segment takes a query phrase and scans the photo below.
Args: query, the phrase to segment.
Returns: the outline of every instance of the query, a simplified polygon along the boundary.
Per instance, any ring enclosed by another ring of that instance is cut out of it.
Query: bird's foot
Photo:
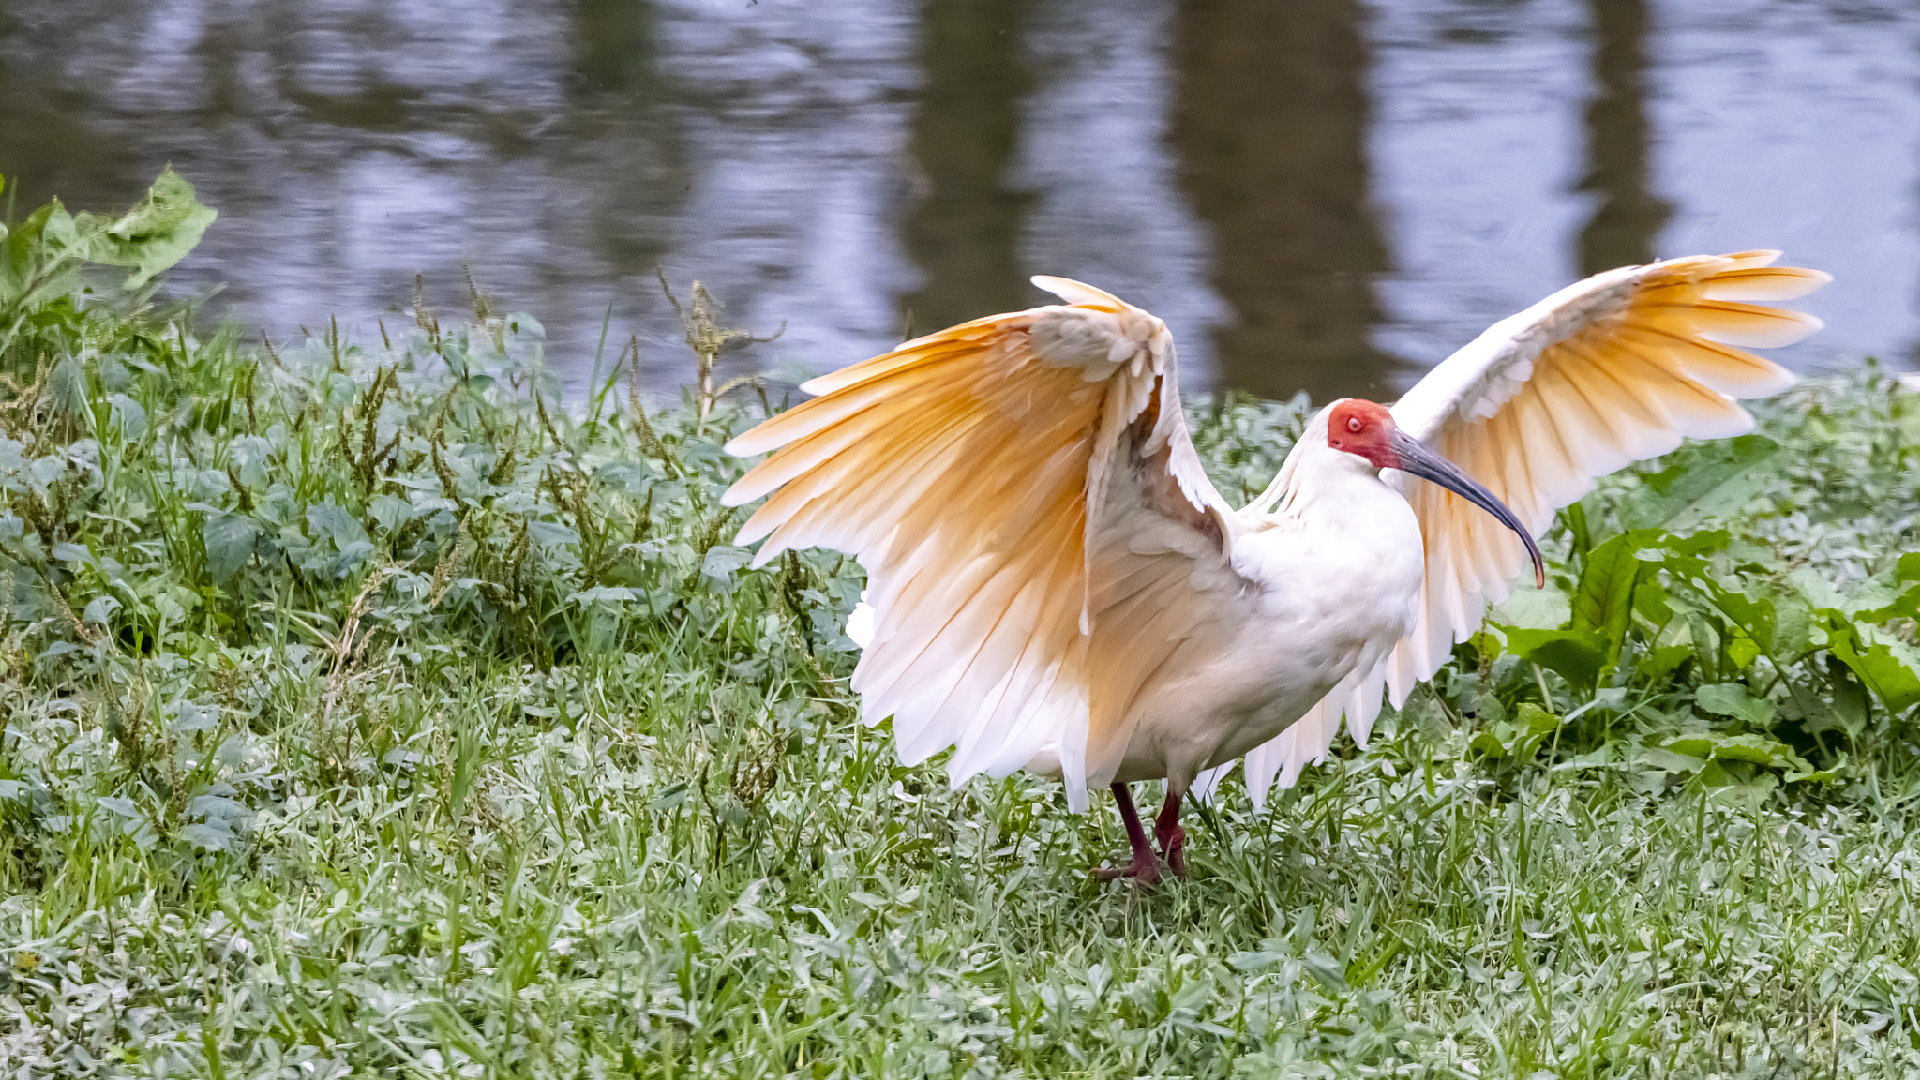
[[[1160,843],[1166,864],[1173,874],[1183,877],[1187,874],[1184,856],[1184,848],[1186,840],[1186,833],[1184,829],[1176,825],[1169,828],[1163,827],[1156,829],[1156,836]]]
[[[1150,851],[1136,852],[1131,862],[1126,867],[1096,867],[1092,874],[1102,880],[1111,880],[1124,878],[1133,879],[1145,885],[1155,884],[1159,881],[1165,868],[1161,860]]]
[[[1111,785],[1122,820],[1126,828],[1131,850],[1131,861],[1125,868],[1097,868],[1092,872],[1100,879],[1131,878],[1149,886],[1159,881],[1165,867],[1154,851],[1150,839],[1139,818],[1126,784],[1116,781]],[[1172,819],[1167,819],[1160,824],[1164,827],[1172,825]]]
[[[1184,877],[1186,873],[1184,850],[1187,837],[1185,830],[1178,825],[1181,796],[1170,788],[1156,823],[1154,832],[1169,867],[1175,875]]]

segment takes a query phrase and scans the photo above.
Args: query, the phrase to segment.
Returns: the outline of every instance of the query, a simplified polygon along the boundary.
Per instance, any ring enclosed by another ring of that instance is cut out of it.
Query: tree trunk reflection
[[[1372,346],[1369,335],[1380,314],[1370,278],[1387,267],[1386,252],[1372,213],[1366,145],[1370,110],[1364,84],[1368,58],[1356,0],[1274,3],[1268,0],[1207,0],[1182,5],[1178,21],[1178,86],[1174,140],[1181,166],[1182,186],[1212,230],[1213,283],[1234,310],[1235,322],[1216,332],[1220,383],[1277,398],[1305,388],[1319,401],[1356,388],[1385,393],[1395,362]]]
[[[1587,276],[1622,265],[1646,263],[1655,260],[1657,236],[1671,214],[1670,205],[1649,190],[1651,132],[1646,113],[1645,72],[1649,17],[1646,0],[1589,0],[1594,37],[1594,75],[1598,90],[1585,112],[1587,172],[1580,189],[1595,192],[1599,204],[1580,236],[1579,253],[1581,272]]]
[[[1018,34],[1022,5],[1016,0],[929,0],[923,11],[921,52],[925,82],[908,141],[916,200],[903,226],[907,254],[925,273],[921,288],[901,302],[916,335],[983,315],[1025,307],[1036,301],[1020,272],[1017,247],[1020,219],[1030,196],[1005,187],[1019,137],[1020,104],[1030,85]]]

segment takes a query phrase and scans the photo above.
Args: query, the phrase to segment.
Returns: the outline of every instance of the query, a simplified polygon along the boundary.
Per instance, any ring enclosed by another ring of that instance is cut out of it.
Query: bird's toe
[[[1135,880],[1143,884],[1154,884],[1160,880],[1164,867],[1158,858],[1149,854],[1144,858],[1136,857],[1125,867],[1098,867],[1093,870],[1093,875],[1102,880],[1111,880],[1125,878]]]

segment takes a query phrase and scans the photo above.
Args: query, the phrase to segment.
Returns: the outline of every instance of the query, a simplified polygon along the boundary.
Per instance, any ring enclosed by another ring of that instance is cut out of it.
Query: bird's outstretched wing
[[[853,553],[867,570],[872,631],[852,681],[870,723],[892,716],[900,758],[911,763],[956,745],[949,771],[956,781],[979,771],[1004,775],[1050,754],[1059,762],[1074,809],[1084,808],[1086,787],[1110,779],[1126,744],[1129,707],[1150,674],[1171,659],[1208,607],[1195,593],[1225,587],[1235,520],[1199,465],[1181,415],[1173,339],[1159,319],[1102,291],[1066,279],[1034,278],[1035,284],[1070,302],[966,322],[802,385],[817,397],[732,440],[726,450],[740,456],[776,451],[726,492],[729,506],[769,496],[740,532],[740,545],[765,538],[756,566],[791,548],[822,546]]]
[[[1777,393],[1795,381],[1785,369],[1743,350],[1790,345],[1821,327],[1820,320],[1802,313],[1746,303],[1800,298],[1831,280],[1821,271],[1771,266],[1779,252],[1762,250],[1723,256],[1697,256],[1617,269],[1583,280],[1494,325],[1431,371],[1390,409],[1397,425],[1455,463],[1504,501],[1536,537],[1551,525],[1556,510],[1584,496],[1598,476],[1678,448],[1684,438],[1724,438],[1749,431],[1754,421],[1734,400]],[[1511,580],[1529,566],[1521,541],[1493,518],[1442,487],[1393,473],[1420,520],[1427,567],[1414,631],[1373,671],[1356,672],[1287,732],[1247,755],[1247,781],[1257,803],[1277,776],[1289,787],[1306,761],[1324,758],[1344,716],[1355,741],[1365,745],[1385,687],[1394,708],[1448,659],[1453,644],[1477,631],[1487,605],[1505,600]]]

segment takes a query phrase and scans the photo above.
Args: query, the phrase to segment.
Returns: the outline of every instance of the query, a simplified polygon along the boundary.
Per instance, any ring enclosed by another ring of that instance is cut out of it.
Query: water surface
[[[464,263],[488,293],[546,323],[554,362],[583,380],[605,317],[615,342],[637,335],[648,387],[670,395],[690,366],[654,273],[706,282],[741,327],[785,335],[728,356],[733,370],[825,370],[950,322],[1042,301],[1027,274],[1079,276],[1152,308],[1175,326],[1192,387],[1390,396],[1485,326],[1589,271],[1671,255],[1773,245],[1839,279],[1807,304],[1830,328],[1780,356],[1804,370],[1876,354],[1904,368],[1920,348],[1920,11],[1853,0],[1314,0],[921,0],[649,0],[447,0],[430,6],[347,0],[69,0],[58,5],[0,0],[0,172],[16,180],[22,208],[56,194],[75,207],[121,207],[171,161],[223,215],[175,277],[176,290],[226,283],[220,302],[282,339],[334,315],[365,332],[406,305],[417,272],[439,307],[465,304]]]

